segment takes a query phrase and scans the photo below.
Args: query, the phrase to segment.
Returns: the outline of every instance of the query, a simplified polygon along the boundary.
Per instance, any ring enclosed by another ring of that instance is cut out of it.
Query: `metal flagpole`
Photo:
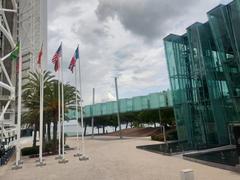
[[[92,111],[92,118],[91,122],[92,130],[92,140],[94,137],[94,120],[93,109]],[[94,105],[95,103],[95,88],[93,88],[93,104],[91,105]],[[92,106],[92,107],[93,107],[94,106]]]
[[[44,166],[46,165],[43,161],[42,155],[43,151],[43,125],[44,127],[43,120],[43,105],[44,89],[44,73],[41,63],[40,65],[40,126],[39,124],[40,130],[39,134],[40,138],[39,153],[39,164],[36,165],[39,166]]]
[[[120,107],[119,103],[118,90],[117,77],[115,77],[115,87],[116,93],[117,107],[117,115],[119,130],[119,134],[121,140],[122,138],[121,126],[120,113]]]
[[[82,81],[81,74],[81,62],[79,59],[79,77],[80,93],[80,108],[81,124],[81,135],[82,139],[81,137],[82,141],[82,156],[80,157],[79,158],[80,161],[84,161],[90,159],[86,156],[85,151],[85,146],[84,133],[84,129],[83,125],[84,127],[83,118],[83,103],[82,88],[82,84],[81,79]]]
[[[58,161],[60,162],[58,163],[66,163],[69,161],[65,159],[64,152],[65,154],[64,145],[64,135],[65,137],[64,132],[64,118],[65,120],[64,114],[65,110],[64,109],[64,86],[63,71],[63,53],[60,61],[61,77],[62,82],[61,87],[62,91],[61,92],[62,102],[61,100],[62,104],[62,159]]]
[[[41,61],[42,61],[41,57],[43,52],[43,41],[42,39],[42,44],[40,53],[38,59],[39,57],[38,62],[40,73],[40,114],[39,133],[39,164],[38,162],[37,166],[43,166],[47,165],[43,162],[43,140],[44,136],[43,129],[44,125],[43,118],[44,114],[43,110],[44,104],[44,68],[45,68]],[[43,1],[40,1],[40,10],[43,10]],[[43,19],[41,16],[40,21],[41,25],[43,23]],[[40,29],[40,33],[42,33],[42,29]],[[46,52],[44,48],[45,53],[47,54],[47,50]],[[45,45],[47,46],[47,42],[44,43],[46,43]],[[33,65],[35,64],[34,62]]]
[[[22,92],[22,53],[21,46],[21,42],[20,40],[19,47],[19,65],[18,82],[18,101],[17,112],[18,110],[17,117],[17,138],[16,155],[16,162],[15,167],[12,168],[14,169],[18,169],[23,167],[21,166],[20,165],[20,157],[21,149],[20,145],[21,131],[21,114]]]
[[[73,157],[78,157],[82,155],[80,152],[80,146],[79,135],[79,131],[80,127],[79,129],[78,114],[78,93],[77,95],[78,91],[77,93],[78,86],[77,79],[78,81],[77,76],[77,68],[75,68],[75,84],[76,90],[75,94],[76,102],[75,107],[76,105],[75,109],[76,107],[75,111],[77,112],[75,112],[77,125],[77,137],[78,149],[78,153],[73,155],[75,156]]]
[[[61,94],[60,87],[61,89],[60,84],[60,78],[61,78],[60,74],[60,70],[58,70],[58,156],[54,159],[60,159],[62,158],[61,153]]]

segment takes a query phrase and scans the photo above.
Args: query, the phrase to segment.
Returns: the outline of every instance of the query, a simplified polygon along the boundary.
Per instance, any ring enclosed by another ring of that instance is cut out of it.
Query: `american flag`
[[[60,65],[59,63],[61,62],[59,62],[61,57],[62,57],[62,44],[61,44],[58,49],[54,55],[52,59],[52,63],[54,64],[54,69],[56,73],[59,69]]]

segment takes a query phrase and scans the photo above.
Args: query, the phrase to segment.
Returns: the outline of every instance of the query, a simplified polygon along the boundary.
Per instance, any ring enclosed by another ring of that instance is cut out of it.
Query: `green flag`
[[[18,58],[19,54],[19,43],[18,43],[15,48],[12,52],[10,56],[11,60],[16,60]]]

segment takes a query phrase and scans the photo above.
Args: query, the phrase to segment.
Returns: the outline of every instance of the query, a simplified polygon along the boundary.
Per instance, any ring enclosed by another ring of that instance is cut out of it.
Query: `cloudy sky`
[[[103,102],[115,99],[114,80],[115,75],[119,78],[119,97],[124,98],[147,94],[164,90],[169,89],[169,84],[168,75],[162,39],[170,33],[183,34],[186,28],[196,21],[203,22],[207,21],[206,12],[220,3],[227,3],[231,0],[203,0],[199,1],[193,0],[95,0],[50,0],[48,6],[48,19],[49,59],[54,53],[62,40],[63,44],[63,55],[65,71],[64,74],[64,81],[74,84],[74,75],[66,69],[77,45],[79,44],[81,60],[83,96],[85,104],[91,103],[92,95],[92,88],[96,88],[96,102]],[[48,64],[49,69],[53,70],[52,64]]]

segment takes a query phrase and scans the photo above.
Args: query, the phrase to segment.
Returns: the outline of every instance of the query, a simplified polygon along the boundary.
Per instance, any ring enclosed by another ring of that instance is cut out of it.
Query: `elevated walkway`
[[[167,90],[169,91],[165,91],[157,93],[153,93],[146,96],[141,96],[130,98],[124,99],[120,99],[119,102],[120,109],[120,113],[137,112],[145,110],[163,109],[168,108],[172,108],[173,105],[171,91]],[[84,118],[94,117],[98,117],[116,114],[117,112],[117,103],[116,101],[112,101],[110,102],[100,103],[92,105],[88,105],[84,107]],[[69,117],[71,120],[71,117],[75,117],[75,111],[71,111],[71,113],[69,113]]]

